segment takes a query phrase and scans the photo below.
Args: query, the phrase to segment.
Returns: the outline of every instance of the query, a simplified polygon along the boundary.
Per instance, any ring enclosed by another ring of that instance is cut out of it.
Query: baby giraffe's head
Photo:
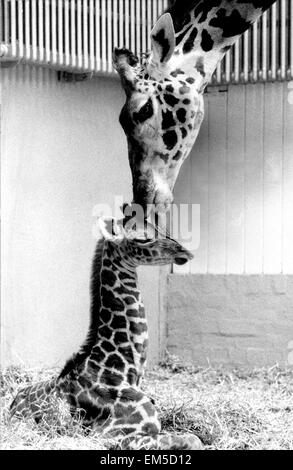
[[[105,241],[105,246],[104,251],[111,262],[119,261],[119,263],[127,267],[135,268],[141,265],[166,265],[174,263],[178,265],[182,265],[193,258],[192,253],[183,247],[180,243],[168,236],[162,234],[152,225],[148,223],[148,225],[136,223],[134,227],[130,222],[123,227],[123,222],[111,217],[100,217],[97,222],[100,233]]]
[[[155,212],[165,212],[168,208],[173,199],[173,188],[181,166],[191,149],[197,136],[204,114],[202,92],[206,81],[201,57],[195,55],[191,60],[186,57],[190,54],[183,53],[180,38],[176,38],[171,14],[166,13],[159,19],[151,33],[152,51],[141,63],[133,53],[126,49],[114,49],[114,66],[119,74],[126,96],[126,101],[120,114],[120,123],[127,137],[129,160],[132,173],[133,191],[133,202],[142,206],[145,212],[149,210],[148,205],[154,204]]]

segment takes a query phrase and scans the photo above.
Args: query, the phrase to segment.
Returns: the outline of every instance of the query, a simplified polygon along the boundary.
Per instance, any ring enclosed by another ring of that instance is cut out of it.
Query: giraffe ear
[[[118,220],[112,217],[99,217],[97,221],[97,225],[100,233],[103,237],[106,240],[111,241],[115,243],[121,243],[125,235],[124,232],[122,225],[118,224]]]
[[[170,13],[166,13],[160,17],[151,32],[151,40],[152,44],[153,60],[162,64],[167,63],[173,54],[176,44],[175,36],[175,32],[172,18]]]

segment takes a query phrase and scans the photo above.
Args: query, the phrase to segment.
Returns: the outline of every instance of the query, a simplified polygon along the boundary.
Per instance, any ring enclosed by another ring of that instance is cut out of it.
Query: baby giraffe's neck
[[[107,377],[117,374],[117,379],[122,378],[132,385],[138,384],[143,372],[145,364],[148,334],[144,308],[138,286],[136,268],[120,256],[118,251],[114,252],[106,242],[103,250],[99,281],[100,286],[99,313],[96,325],[97,329],[96,340],[87,361],[94,376],[95,374],[94,364],[98,365],[97,372],[105,368],[105,383],[107,383]],[[107,375],[107,371],[112,373]]]

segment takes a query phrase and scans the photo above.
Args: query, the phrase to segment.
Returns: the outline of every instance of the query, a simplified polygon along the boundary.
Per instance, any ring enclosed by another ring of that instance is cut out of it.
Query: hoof
[[[188,448],[191,450],[204,450],[204,446],[202,442],[197,436],[193,435],[192,435],[187,438],[189,446]]]
[[[172,435],[165,435],[161,437],[160,444],[160,449],[165,450],[169,449],[172,450],[203,450],[204,447],[200,439],[196,435],[192,434]]]

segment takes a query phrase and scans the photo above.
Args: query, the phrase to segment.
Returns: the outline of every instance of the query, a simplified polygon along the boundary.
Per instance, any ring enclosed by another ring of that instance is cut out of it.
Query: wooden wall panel
[[[190,157],[190,161],[185,162],[175,188],[175,203],[187,202],[201,205],[201,239],[200,246],[195,252],[194,260],[187,266],[180,268],[180,272],[207,273],[260,274],[293,273],[293,96],[293,85],[285,82],[238,86],[229,86],[226,90],[214,87],[205,96],[206,117],[198,138]]]
[[[209,108],[207,105],[205,112],[205,117],[198,138],[194,158],[191,158],[192,184],[191,192],[192,200],[195,203],[200,204],[200,248],[194,251],[194,258],[189,265],[191,272],[208,273],[208,252],[209,208],[209,151],[208,147],[209,123]]]
[[[186,227],[188,227],[188,212],[185,211],[183,207],[184,205],[188,207],[192,199],[192,195],[191,190],[193,186],[192,176],[191,171],[192,159],[188,158],[184,163],[178,176],[176,186],[178,182],[178,188],[180,188],[180,202],[173,212],[173,217],[172,221],[173,225],[173,233],[174,237],[180,239],[187,247],[187,241],[185,238]],[[181,266],[176,266],[176,272],[184,274],[189,272],[190,268],[189,264]]]
[[[226,145],[227,149],[226,174],[226,239],[226,271],[230,272],[232,270],[236,273],[243,273],[244,248],[244,205],[245,201],[244,192],[244,173],[243,171],[245,159],[245,129],[243,125],[245,118],[245,85],[238,87],[231,87],[227,96],[227,141]],[[234,126],[237,121],[241,125]]]
[[[250,86],[245,89],[245,122],[243,123],[245,134],[245,140],[244,144],[245,154],[244,172],[245,186],[244,234],[245,254],[243,272],[256,274],[262,272],[263,268],[263,164],[264,156],[263,139],[264,117],[264,85],[258,86]],[[240,124],[234,123],[235,128]]]
[[[227,131],[227,97],[226,93],[216,91],[211,93],[208,103],[209,109],[209,126],[208,147],[209,151],[208,155],[209,163],[209,210],[208,215],[209,219],[208,232],[208,272],[213,273],[217,273],[225,270],[226,249],[226,233],[225,229],[226,219],[226,153]]]
[[[267,83],[265,87],[264,104],[264,235],[264,247],[263,272],[268,273],[278,273],[282,271],[282,194],[283,150],[283,107],[282,92],[283,84],[275,83]]]

